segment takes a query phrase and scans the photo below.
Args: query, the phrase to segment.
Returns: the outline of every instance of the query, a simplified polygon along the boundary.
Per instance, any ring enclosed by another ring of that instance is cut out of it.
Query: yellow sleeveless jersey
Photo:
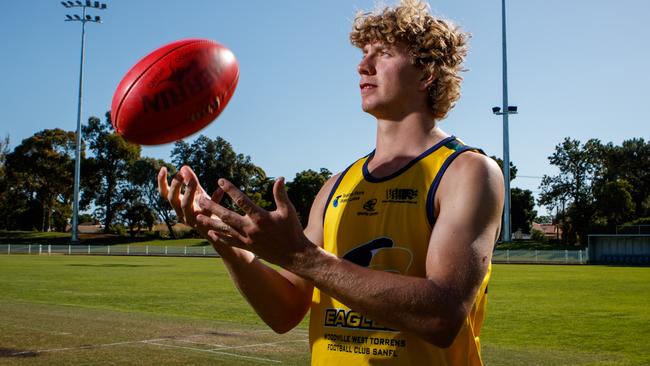
[[[367,165],[374,152],[354,163],[341,174],[329,195],[324,216],[324,249],[338,256],[367,268],[392,272],[408,276],[425,277],[425,262],[430,236],[435,223],[434,206],[435,191],[446,169],[456,156],[466,151],[476,149],[468,147],[453,136],[441,141],[392,175],[380,179],[372,176],[368,171]],[[444,349],[432,345],[408,333],[390,329],[352,309],[317,289],[314,290],[310,319],[310,345],[312,353],[311,364],[320,366],[351,365],[482,365],[480,353],[479,335],[484,316],[487,298],[486,294],[490,271],[488,271],[469,315],[451,346]]]

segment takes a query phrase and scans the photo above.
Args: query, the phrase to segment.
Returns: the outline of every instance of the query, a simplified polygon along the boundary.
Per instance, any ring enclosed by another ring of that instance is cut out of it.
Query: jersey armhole
[[[453,161],[457,157],[461,154],[467,151],[472,151],[481,154],[485,155],[484,151],[477,148],[466,146],[461,146],[447,158],[437,173],[428,191],[426,204],[427,216],[429,223],[432,229],[436,221],[435,212],[434,201],[436,192],[443,176],[449,166]]]

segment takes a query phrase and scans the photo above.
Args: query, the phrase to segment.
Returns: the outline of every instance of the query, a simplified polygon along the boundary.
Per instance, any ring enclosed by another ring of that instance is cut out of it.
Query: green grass
[[[492,281],[489,286],[489,301],[487,317],[482,334],[485,358],[497,365],[650,365],[650,314],[647,310],[650,291],[650,268],[587,266],[495,265]]]
[[[246,365],[252,362],[274,363],[269,360],[298,365],[307,364],[309,357],[304,324],[292,333],[280,336],[269,331],[244,301],[232,284],[221,261],[214,258],[166,258],[132,257],[0,255],[0,314],[0,363],[45,365],[60,364],[205,365]],[[59,349],[70,348],[70,350],[34,353],[29,351]],[[275,343],[263,348],[249,345]],[[141,341],[159,339],[156,345]]]
[[[193,364],[240,365],[281,361],[286,364],[305,365],[309,359],[304,322],[294,332],[281,336],[270,333],[234,288],[221,261],[214,258],[191,258],[0,255],[0,356],[0,364],[26,365],[77,364]],[[485,365],[650,365],[650,313],[646,310],[650,288],[650,269],[595,266],[495,265],[489,289],[488,313],[481,336]],[[28,351],[71,348],[67,350],[35,353]]]

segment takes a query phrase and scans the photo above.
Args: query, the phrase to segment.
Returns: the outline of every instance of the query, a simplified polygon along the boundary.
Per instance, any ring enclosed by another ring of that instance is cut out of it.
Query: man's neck
[[[396,171],[421,154],[429,148],[449,135],[437,128],[435,120],[425,113],[413,113],[397,121],[382,119],[377,119],[377,127],[376,148],[375,153],[368,165],[370,172],[375,176],[380,177],[389,175]]]

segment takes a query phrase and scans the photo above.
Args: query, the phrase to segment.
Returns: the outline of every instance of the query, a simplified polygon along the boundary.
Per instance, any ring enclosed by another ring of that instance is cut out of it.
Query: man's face
[[[406,47],[400,43],[388,44],[380,42],[374,42],[362,47],[363,57],[358,66],[358,72],[360,76],[360,85],[362,101],[362,109],[366,112],[371,114],[377,118],[386,119],[398,119],[411,112],[426,105],[426,86],[423,80],[424,72],[413,65],[411,58]]]

